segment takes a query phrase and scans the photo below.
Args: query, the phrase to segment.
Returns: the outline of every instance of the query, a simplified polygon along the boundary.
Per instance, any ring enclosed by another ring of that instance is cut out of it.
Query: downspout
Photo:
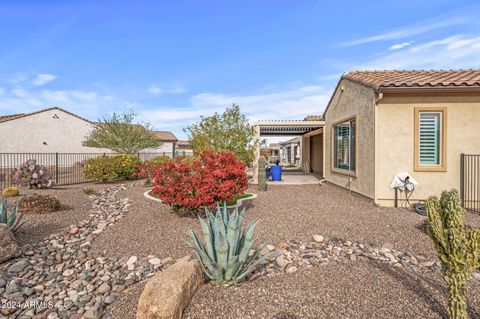
[[[176,142],[173,142],[172,145],[172,157],[175,158],[176,156]]]
[[[377,92],[376,95],[374,107],[374,150],[375,154],[374,167],[374,204],[380,207],[380,203],[378,202],[377,193],[377,165],[378,161],[377,158],[378,154],[377,147],[378,146],[377,139],[377,118],[378,102],[383,99],[383,93],[381,92]]]

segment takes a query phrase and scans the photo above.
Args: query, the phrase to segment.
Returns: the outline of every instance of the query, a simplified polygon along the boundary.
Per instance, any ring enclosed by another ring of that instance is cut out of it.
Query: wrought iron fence
[[[460,191],[462,202],[465,208],[472,211],[480,212],[480,154],[465,154],[461,153],[460,171]]]
[[[12,169],[31,159],[35,159],[38,164],[46,166],[54,173],[55,179],[57,185],[65,185],[83,183],[88,181],[83,174],[83,166],[85,161],[91,158],[105,155],[110,156],[118,153],[0,153],[0,190],[13,185],[11,174]],[[173,157],[173,152],[141,152],[137,154],[141,161],[148,160],[158,156],[166,156]],[[175,156],[188,156],[190,155],[177,150]]]

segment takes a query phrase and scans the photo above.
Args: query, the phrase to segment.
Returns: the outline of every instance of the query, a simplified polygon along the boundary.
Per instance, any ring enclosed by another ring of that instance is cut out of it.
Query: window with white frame
[[[445,161],[444,156],[446,144],[444,140],[445,122],[445,114],[444,110],[427,110],[417,109],[415,119],[416,120],[415,127],[416,131],[415,138],[415,165],[416,170],[420,170],[424,169],[429,170],[445,170]]]
[[[334,168],[347,171],[354,172],[356,167],[356,122],[355,118],[354,118],[338,123],[333,126],[334,140]]]

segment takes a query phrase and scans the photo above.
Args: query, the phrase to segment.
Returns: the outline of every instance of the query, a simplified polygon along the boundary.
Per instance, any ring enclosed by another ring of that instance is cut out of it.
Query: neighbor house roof
[[[457,87],[480,87],[480,69],[471,69],[469,70],[394,70],[372,71],[350,71],[344,74],[342,78],[347,79],[352,81],[377,90],[382,90],[382,88],[434,88]]]
[[[325,119],[322,116],[318,115],[309,115],[304,118],[304,121],[322,121]]]
[[[5,122],[12,120],[13,120],[26,117],[44,112],[54,110],[58,110],[78,118],[84,121],[91,123],[90,121],[70,112],[61,108],[57,107],[51,107],[53,108],[48,108],[29,113],[14,114],[8,115],[0,115],[0,123]]]
[[[191,145],[190,145],[189,141],[181,140],[179,140],[176,144],[176,148],[179,149],[192,149]]]
[[[156,131],[154,132],[158,138],[164,142],[177,142],[178,140],[174,134],[168,131]]]

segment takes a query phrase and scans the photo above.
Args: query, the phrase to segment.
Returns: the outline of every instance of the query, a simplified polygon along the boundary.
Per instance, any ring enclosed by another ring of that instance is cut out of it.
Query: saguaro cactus
[[[266,176],[266,168],[267,162],[265,157],[264,156],[260,156],[258,160],[258,189],[261,191],[266,191],[267,189]]]
[[[449,192],[443,192],[439,201],[438,197],[431,197],[427,202],[427,212],[429,223],[428,232],[434,243],[438,253],[438,256],[443,266],[443,277],[448,287],[449,296],[448,301],[448,314],[450,319],[464,319],[468,318],[466,300],[466,280],[479,265],[480,247],[480,231],[475,229],[465,229],[464,221],[465,211],[461,205],[458,191],[452,190]]]

